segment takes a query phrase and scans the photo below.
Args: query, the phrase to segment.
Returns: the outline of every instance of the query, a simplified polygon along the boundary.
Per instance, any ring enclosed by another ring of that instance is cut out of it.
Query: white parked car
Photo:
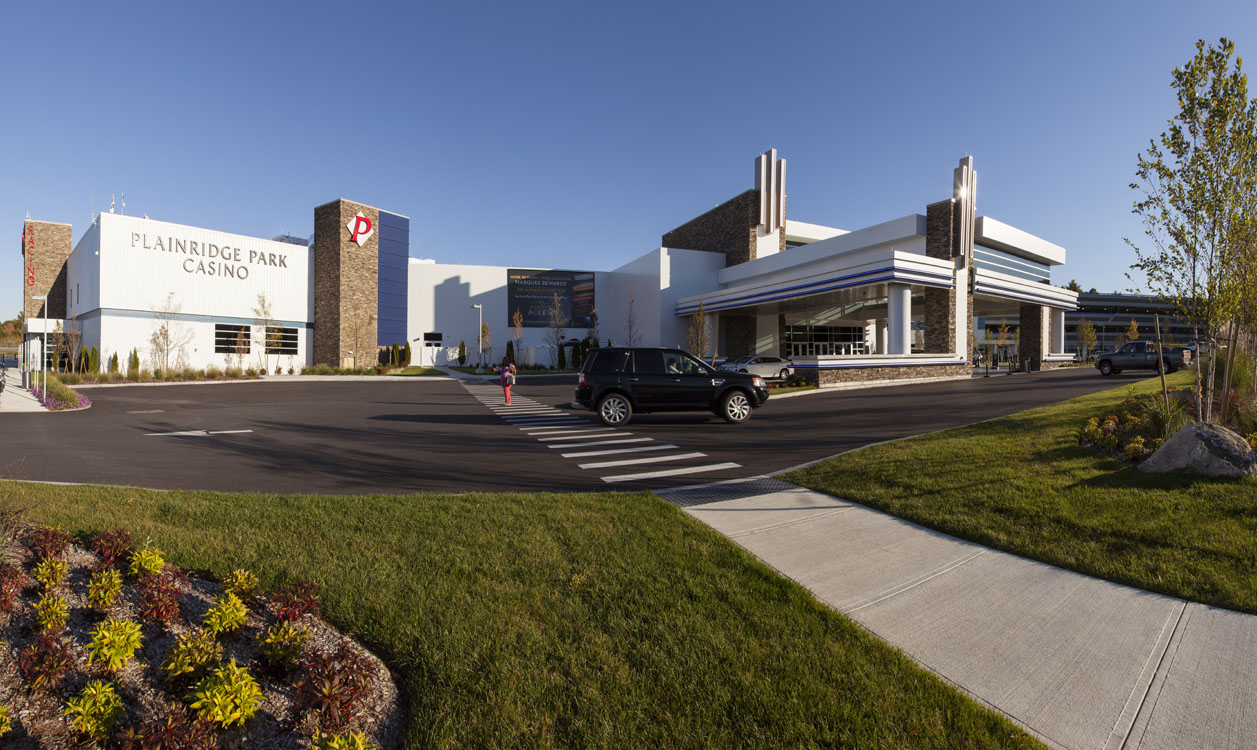
[[[793,373],[794,369],[792,361],[778,357],[753,355],[742,357],[722,364],[719,369],[729,371],[748,373],[768,379],[786,379]]]

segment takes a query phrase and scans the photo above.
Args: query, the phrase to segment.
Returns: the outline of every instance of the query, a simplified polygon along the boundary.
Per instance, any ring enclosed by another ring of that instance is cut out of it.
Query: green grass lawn
[[[418,366],[409,366],[397,374],[405,376],[446,376],[446,373],[441,370],[433,368]]]
[[[963,696],[710,529],[651,494],[328,496],[289,496],[180,492],[2,483],[9,504],[27,507],[34,520],[61,524],[81,535],[124,524],[141,540],[150,538],[175,565],[220,576],[240,566],[255,570],[268,588],[292,579],[311,578],[323,586],[323,614],[381,655],[397,675],[408,706],[407,747],[779,748],[820,746],[874,748],[1041,747],[1009,722]]]
[[[1079,446],[1078,433],[1088,417],[1102,415],[1129,395],[1125,386],[972,426],[859,450],[781,477],[787,480],[873,507],[955,536],[1120,583],[1250,613],[1257,613],[1257,481],[1212,480],[1199,477],[1148,475],[1134,467]],[[1188,386],[1195,374],[1183,371],[1167,378],[1171,385]],[[1153,392],[1161,387],[1155,377],[1133,386],[1136,392]]]

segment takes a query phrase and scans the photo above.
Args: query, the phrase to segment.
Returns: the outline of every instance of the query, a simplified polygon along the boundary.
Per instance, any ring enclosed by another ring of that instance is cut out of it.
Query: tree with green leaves
[[[402,351],[402,367],[409,367],[411,362],[413,352],[412,351],[410,340],[407,340]]]
[[[99,352],[96,346],[92,346],[90,352],[88,363],[88,371],[93,374],[98,374],[100,370]]]
[[[1071,279],[1065,288],[1078,293],[1084,292],[1081,286],[1076,280]]]
[[[515,351],[514,344],[513,340],[508,340],[506,346],[506,358],[512,363],[516,363],[515,355]]]
[[[457,359],[460,366],[465,365],[466,359],[466,348],[465,341],[461,340],[458,349]]]
[[[1079,348],[1079,353],[1084,357],[1096,346],[1096,332],[1094,326],[1085,318],[1080,318],[1076,327],[1076,341]]]
[[[1175,303],[1180,314],[1193,321],[1198,340],[1210,343],[1207,361],[1197,368],[1197,420],[1212,421],[1217,352],[1224,328],[1240,317],[1245,303],[1242,281],[1253,258],[1247,246],[1257,206],[1257,100],[1249,99],[1246,78],[1232,42],[1223,37],[1216,46],[1198,40],[1196,55],[1187,64],[1173,71],[1171,85],[1177,96],[1179,111],[1168,121],[1168,127],[1138,159],[1137,182],[1130,186],[1143,195],[1132,207],[1142,220],[1148,241],[1142,248],[1127,238],[1137,257],[1131,268],[1141,271],[1151,292]]]

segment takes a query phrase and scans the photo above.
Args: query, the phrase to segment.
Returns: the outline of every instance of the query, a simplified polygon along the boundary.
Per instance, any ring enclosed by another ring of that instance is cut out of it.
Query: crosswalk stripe
[[[591,469],[664,462],[706,457],[705,453],[676,454],[617,460],[578,464],[580,469]]]
[[[741,467],[736,463],[724,463],[693,467],[689,467],[632,474],[600,477],[604,482],[613,483],[632,481],[637,481],[696,473],[700,473]]]
[[[609,445],[625,443],[648,442],[652,441],[652,438],[631,438],[620,440],[611,440],[576,443],[564,443],[547,446],[550,448],[563,448],[580,447],[604,445]]]
[[[550,435],[570,434],[600,432],[606,429],[602,427],[588,427],[578,424],[572,425],[540,428],[532,427],[520,427],[528,436],[535,437]]]
[[[586,457],[617,454],[674,449],[679,447],[673,444],[662,444],[656,445],[627,448],[607,449],[560,454],[563,458]],[[572,447],[569,445],[562,447]]]
[[[593,434],[579,434],[555,436],[537,437],[536,439],[542,442],[568,440],[576,440],[598,438],[612,437],[633,434],[626,432],[613,432],[600,432]]]

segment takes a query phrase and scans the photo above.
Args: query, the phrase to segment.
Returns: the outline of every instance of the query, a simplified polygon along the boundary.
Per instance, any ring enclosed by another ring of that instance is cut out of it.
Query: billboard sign
[[[591,325],[594,312],[594,273],[588,272],[552,270],[508,269],[507,295],[508,299],[507,327],[512,327],[515,312],[520,311],[524,328],[544,328],[549,326],[551,313],[557,295],[560,326],[567,328],[585,328]]]

